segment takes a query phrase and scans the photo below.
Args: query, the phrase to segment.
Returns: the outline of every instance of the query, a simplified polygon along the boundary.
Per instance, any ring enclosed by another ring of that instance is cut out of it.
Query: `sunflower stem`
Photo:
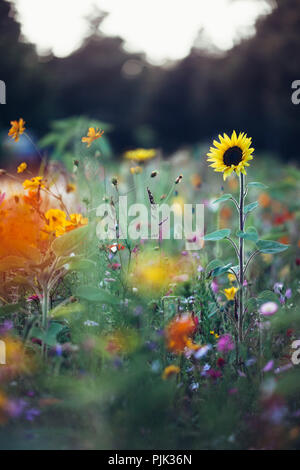
[[[243,295],[244,273],[244,239],[241,237],[239,240],[239,281],[240,285],[239,296],[239,301],[238,324],[238,335],[239,343],[241,343],[243,338]],[[245,196],[244,187],[244,176],[241,172],[240,177],[240,190],[239,213],[239,219],[240,231],[243,232],[244,230],[244,200]]]

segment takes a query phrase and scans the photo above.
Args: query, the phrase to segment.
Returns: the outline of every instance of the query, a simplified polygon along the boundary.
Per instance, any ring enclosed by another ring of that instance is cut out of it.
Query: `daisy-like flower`
[[[24,133],[25,129],[25,121],[21,118],[20,117],[19,121],[11,121],[11,127],[8,133],[8,137],[9,136],[17,142],[19,141],[19,137]]]
[[[83,137],[81,139],[83,143],[86,143],[88,148],[89,148],[94,141],[102,137],[104,133],[104,131],[102,130],[96,129],[92,127],[90,127],[88,131],[88,132],[87,136]]]
[[[224,292],[226,297],[228,301],[233,300],[234,300],[236,293],[238,290],[237,288],[233,287],[225,289],[224,288]]]
[[[162,378],[165,380],[175,375],[179,374],[180,370],[180,368],[178,366],[174,365],[170,365],[165,368],[163,374],[162,373]]]
[[[76,228],[78,228],[84,226],[88,224],[88,219],[83,217],[82,214],[78,214],[76,213],[74,214],[70,214],[70,223],[69,220],[66,224],[66,231],[70,231]]]
[[[23,188],[26,190],[33,190],[41,188],[44,188],[45,186],[43,182],[43,178],[40,176],[36,177],[34,177],[30,180],[25,180],[23,183]]]
[[[249,161],[253,159],[252,153],[254,152],[254,149],[250,147],[253,139],[247,137],[247,134],[241,133],[237,136],[236,131],[233,131],[231,138],[226,134],[224,133],[223,137],[219,135],[220,142],[213,140],[214,147],[210,147],[210,152],[207,154],[209,162],[212,162],[210,166],[217,172],[222,172],[224,180],[234,171],[239,175],[241,173],[246,174],[245,167],[249,166]]]
[[[140,161],[140,162],[148,160],[153,158],[157,155],[155,149],[146,149],[138,148],[140,149],[131,150],[126,152],[124,156],[127,159],[135,161]]]
[[[46,220],[47,218],[48,223],[45,228],[47,232],[55,232],[57,238],[58,237],[65,233],[65,229],[67,224],[66,216],[65,212],[59,209],[49,209],[45,214]]]
[[[27,168],[27,163],[24,162],[20,164],[17,169],[17,173],[23,173]]]

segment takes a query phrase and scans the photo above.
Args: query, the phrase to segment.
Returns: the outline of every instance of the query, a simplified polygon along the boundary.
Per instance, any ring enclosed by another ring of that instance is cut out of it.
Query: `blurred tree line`
[[[218,133],[235,129],[244,131],[253,136],[257,149],[280,153],[283,158],[298,158],[298,138],[300,122],[300,106],[291,104],[292,82],[300,78],[300,0],[270,0],[274,6],[272,13],[257,20],[255,36],[243,41],[226,53],[210,52],[195,46],[186,58],[166,67],[159,67],[149,64],[143,54],[134,54],[124,51],[122,38],[101,35],[101,22],[104,16],[100,15],[91,21],[91,33],[79,49],[66,58],[38,57],[34,46],[23,42],[20,33],[20,26],[16,21],[8,1],[0,0],[0,43],[1,65],[0,79],[5,81],[7,86],[7,105],[1,105],[0,130],[7,132],[10,120],[22,116],[39,137],[48,131],[51,120],[77,115],[84,115],[113,124],[111,135],[113,146],[117,152],[137,146],[158,146],[169,152],[180,146],[210,140]]]

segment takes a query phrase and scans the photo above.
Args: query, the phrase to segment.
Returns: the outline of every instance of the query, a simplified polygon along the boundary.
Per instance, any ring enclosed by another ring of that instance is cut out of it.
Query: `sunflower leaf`
[[[258,201],[256,201],[254,202],[249,204],[244,207],[244,213],[247,214],[251,212],[256,209],[256,208],[260,206],[259,205]]]
[[[248,182],[248,187],[254,187],[262,189],[266,189],[269,187],[264,184],[259,182],[250,182],[249,184]]]
[[[223,230],[218,230],[206,235],[205,235],[203,239],[206,241],[217,241],[229,236],[231,232],[231,230],[229,229],[221,229]]]
[[[229,194],[225,194],[219,198],[214,201],[213,200],[213,204],[214,204],[226,201],[230,199],[232,199],[232,195],[228,193]]]
[[[289,245],[283,244],[275,241],[269,240],[258,240],[256,243],[257,246],[262,253],[273,254],[277,253],[282,252],[288,249]]]

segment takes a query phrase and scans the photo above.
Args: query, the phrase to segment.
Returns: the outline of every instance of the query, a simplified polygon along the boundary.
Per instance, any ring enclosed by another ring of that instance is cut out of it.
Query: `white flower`
[[[274,315],[277,311],[278,310],[278,306],[277,303],[270,301],[261,305],[260,309],[259,310],[261,315],[266,316],[270,316]]]

